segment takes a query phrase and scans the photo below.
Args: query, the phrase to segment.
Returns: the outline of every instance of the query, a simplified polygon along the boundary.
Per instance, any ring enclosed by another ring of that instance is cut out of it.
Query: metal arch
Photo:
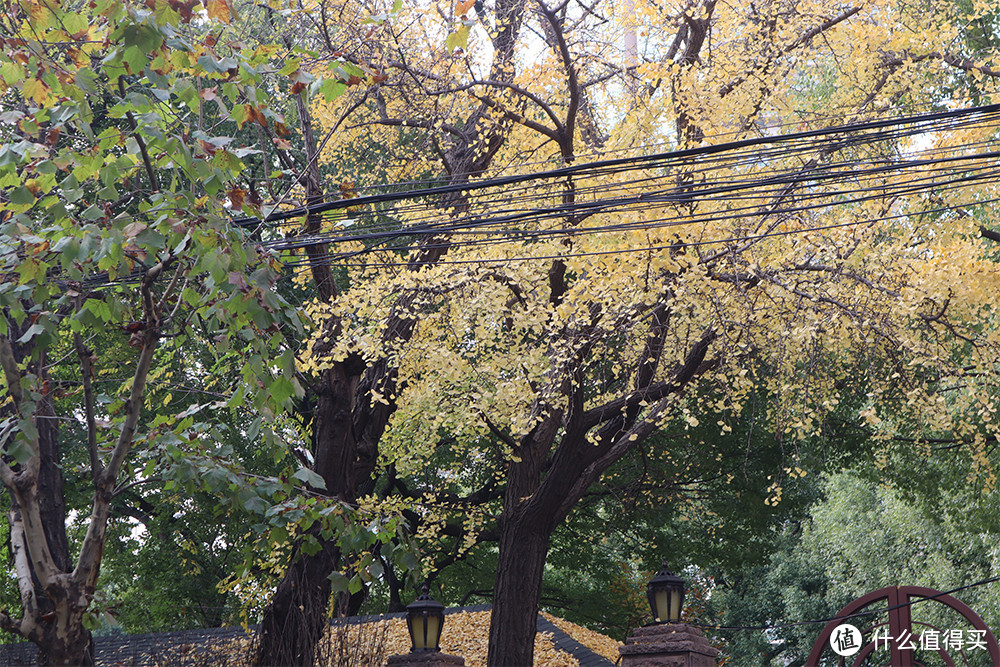
[[[1000,665],[1000,646],[993,634],[980,617],[964,603],[950,595],[929,588],[916,586],[889,586],[869,593],[846,605],[824,628],[812,649],[806,663],[807,667],[817,667],[835,628],[871,604],[883,600],[887,600],[889,633],[891,637],[899,637],[902,630],[912,631],[912,621],[910,612],[911,598],[926,599],[944,604],[958,612],[977,630],[985,631],[984,641],[993,665]],[[890,642],[890,664],[896,667],[914,667],[913,650],[899,648],[896,644]],[[870,642],[861,652],[866,657],[870,655],[876,646]]]

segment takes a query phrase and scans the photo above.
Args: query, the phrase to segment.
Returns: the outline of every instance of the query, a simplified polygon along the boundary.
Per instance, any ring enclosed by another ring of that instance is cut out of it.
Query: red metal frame
[[[914,586],[890,586],[868,593],[845,606],[824,628],[814,645],[807,661],[807,667],[818,667],[820,659],[829,646],[829,641],[834,629],[867,607],[882,600],[887,601],[889,634],[893,638],[899,638],[903,629],[912,632],[912,617],[910,612],[911,598],[928,599],[945,605],[960,613],[975,629],[985,631],[984,640],[993,665],[1000,665],[1000,646],[993,634],[983,621],[972,609],[956,598],[930,588]],[[913,650],[901,649],[894,643],[890,642],[890,664],[894,667],[914,667]],[[854,658],[853,666],[861,665],[876,649],[875,642],[868,642]],[[943,649],[938,649],[938,653],[950,667],[955,664],[950,655]],[[839,664],[844,666],[845,660],[841,657]],[[887,623],[880,623],[872,627],[881,627]],[[928,625],[922,622],[917,625]]]

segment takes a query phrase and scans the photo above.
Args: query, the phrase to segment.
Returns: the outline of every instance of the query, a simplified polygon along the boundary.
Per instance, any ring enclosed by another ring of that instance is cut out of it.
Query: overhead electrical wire
[[[518,197],[511,193],[512,188],[506,187],[502,194],[494,194],[491,199],[483,199],[481,195],[474,201],[481,207],[491,207],[495,209],[497,203],[501,201],[511,210],[523,210],[523,206],[544,197],[553,197],[552,193],[542,195],[538,194]],[[406,217],[409,212],[418,208],[423,211],[423,215],[415,220],[412,215],[408,218],[409,230],[413,229],[421,219],[433,219],[441,215],[441,210],[423,203],[415,201],[408,204],[396,206],[392,211],[399,217]],[[662,178],[662,176],[651,175],[628,183],[617,182],[610,185],[619,189],[627,187],[638,187]],[[594,191],[608,188],[610,186],[600,184],[592,188],[577,187],[576,193],[578,197]],[[748,184],[758,188],[766,184],[766,178],[760,178],[768,173],[757,172],[758,179],[752,180],[746,180]],[[701,168],[685,169],[685,173],[695,178],[709,170],[706,166]],[[827,170],[832,170],[836,167],[850,169],[853,165],[846,163],[827,165]],[[356,209],[358,208],[358,199],[348,200],[346,206]],[[370,211],[366,213],[351,213],[354,217],[372,216],[378,213]],[[374,233],[378,232],[378,226],[366,225],[367,229]],[[525,192],[531,192],[531,188],[521,186],[518,190]],[[291,225],[298,226],[299,222],[297,217],[292,219]],[[759,163],[762,160],[758,157],[748,159]],[[968,160],[968,155],[952,159]],[[689,190],[690,187],[674,190],[679,191]],[[411,199],[416,199],[420,193],[415,193]],[[960,147],[949,147],[949,150],[956,150]],[[939,158],[939,161],[946,161],[950,158]],[[893,166],[888,166],[887,170],[892,170]],[[983,153],[976,157],[983,158]],[[978,142],[980,146],[986,142]],[[967,144],[971,147],[977,144]],[[558,209],[554,212],[558,215]],[[743,162],[747,162],[746,157]]]
[[[571,176],[581,177],[599,175],[603,170],[614,169],[616,174],[629,169],[648,168],[652,166],[678,166],[695,159],[702,160],[731,151],[760,146],[840,136],[840,144],[832,147],[837,150],[866,141],[870,143],[878,137],[884,141],[889,137],[910,136],[942,129],[954,129],[974,122],[975,117],[994,115],[1000,112],[1000,105],[984,106],[896,119],[880,120],[768,137],[750,138],[718,144],[638,156],[631,156],[575,165],[569,165],[541,172],[521,173],[473,182],[452,184],[416,190],[392,191],[390,185],[381,193],[334,201],[272,214],[262,220],[255,218],[239,218],[232,222],[238,226],[249,226],[353,207],[410,199],[414,197],[439,197],[443,195],[477,191],[492,187],[513,185],[531,181],[548,181]],[[830,148],[829,144],[813,141],[813,149]],[[958,121],[964,119],[964,123],[948,123],[944,121]]]
[[[507,235],[519,239],[542,236],[552,236],[651,228],[659,226],[648,220],[595,227],[569,227],[510,230],[509,224],[526,221],[535,222],[572,215],[617,212],[640,212],[657,208],[661,205],[710,198],[716,201],[765,200],[773,197],[772,193],[761,194],[762,188],[811,182],[853,180],[868,176],[960,160],[975,159],[991,160],[1000,157],[1000,152],[971,157],[966,156],[834,174],[815,173],[805,177],[787,179],[778,178],[757,182],[750,181],[700,190],[679,191],[674,189],[625,197],[619,196],[571,205],[560,205],[513,212],[501,211],[499,215],[439,224],[426,224],[393,230],[378,230],[355,233],[348,230],[261,242],[264,247],[286,249],[326,243],[352,241],[376,241],[384,237],[475,234],[490,235]],[[771,209],[770,214],[807,211],[817,206],[803,206],[800,202],[815,199],[827,199],[821,207],[862,202],[894,195],[926,191],[935,186],[942,189],[993,179],[998,175],[998,169],[991,161],[984,166],[990,167],[976,174],[967,169],[962,176],[950,176],[945,180],[936,180],[933,173],[893,183],[874,195],[854,196],[868,190],[864,185],[836,191],[837,198],[831,198],[829,192],[805,193],[796,197],[797,206]],[[759,202],[739,208],[709,213],[714,221],[743,217],[759,212]],[[705,218],[681,215],[668,219],[671,225],[704,222]],[[749,190],[748,194],[733,194],[744,190]]]
[[[810,180],[810,173],[814,174],[813,179],[838,180],[845,180],[859,177],[859,172],[850,164],[838,164],[832,166],[844,168],[844,172],[839,175],[828,173],[823,175],[820,171],[795,173],[790,177],[738,181],[734,184],[716,189],[699,189],[693,186],[668,188],[657,193],[666,200],[687,200],[710,195],[717,199],[723,198],[727,191],[736,191],[741,184],[754,193],[748,196],[759,198],[761,188],[784,184],[800,183]],[[865,170],[872,173],[887,172],[914,167],[926,167],[935,163],[943,164],[952,161],[961,161],[973,159],[987,159],[995,157],[995,153],[981,153],[977,155],[940,158],[934,160],[912,161],[908,164],[888,165]],[[508,211],[519,211],[518,215],[529,217],[536,220],[540,219],[542,211],[524,212],[523,208],[511,206]],[[419,233],[421,228],[411,220],[408,227],[396,230],[398,234]],[[654,196],[648,193],[638,195],[630,202],[634,205],[642,201],[653,202]],[[569,212],[566,207],[550,207],[547,212],[551,215],[557,216]],[[430,207],[424,219],[439,219],[442,213]],[[496,206],[494,202],[474,202],[481,207]],[[368,228],[368,234],[373,236],[379,234],[381,230]],[[624,185],[620,183],[613,183],[609,186],[621,189]],[[593,207],[597,204],[580,204],[580,208]],[[555,195],[548,193],[544,197],[550,199]],[[351,213],[356,217],[362,217],[361,213]],[[456,225],[452,224],[450,229],[457,229]],[[348,233],[341,235],[348,237],[353,235]],[[834,169],[827,167],[828,172]],[[332,233],[331,239],[337,235]]]
[[[370,194],[272,213],[264,218],[235,218],[232,223],[248,231],[248,242],[282,254],[282,261],[292,272],[308,270],[318,262],[370,268],[412,265],[406,254],[419,248],[497,246],[501,251],[490,257],[447,257],[441,262],[466,264],[559,259],[667,250],[675,243],[653,238],[642,244],[599,250],[568,247],[532,255],[526,246],[550,239],[661,230],[687,225],[732,224],[732,233],[716,239],[684,239],[686,246],[744,243],[775,237],[802,234],[996,203],[994,199],[979,200],[969,186],[995,181],[1000,174],[1000,142],[990,137],[945,146],[938,133],[966,130],[994,133],[1000,126],[1000,104],[981,107],[845,125],[774,136],[758,137],[682,150],[630,156],[456,184],[417,189],[389,183]],[[860,206],[869,202],[944,193],[957,188],[970,191],[968,200],[946,203],[930,200],[910,211],[886,211],[883,217],[830,223],[800,218],[833,206]],[[792,229],[769,229],[762,233],[762,221],[781,218],[799,226]],[[306,215],[326,226],[320,233],[307,233],[301,222]],[[97,275],[86,284],[93,289],[111,283]],[[120,277],[116,283],[138,280],[138,274]],[[310,258],[292,254],[311,246]],[[713,201],[712,210],[698,204]],[[737,226],[743,219],[757,223]]]
[[[562,260],[577,258],[607,256],[677,249],[682,244],[668,244],[594,251],[567,252],[556,254],[509,256],[494,258],[452,259],[447,262],[448,265],[482,265],[503,264],[512,262]],[[703,247],[733,243],[739,243],[854,227],[870,225],[874,223],[893,219],[913,217],[912,213],[852,221],[805,228],[728,237],[720,239],[684,241],[683,246],[690,247]],[[344,262],[340,260],[350,258],[350,252],[336,257],[328,256],[326,261],[341,266],[362,267],[404,267],[413,266],[414,262],[410,260],[367,262]],[[309,267],[313,264],[309,258],[296,262],[289,262],[285,265],[291,267]],[[955,210],[957,206],[947,206],[924,211],[920,213],[940,213]],[[1000,203],[1000,197],[982,201],[985,204]],[[424,246],[432,249],[449,247],[449,244],[443,243],[438,245]]]
[[[789,114],[799,116],[796,120],[752,126],[744,129],[707,133],[704,139],[711,142],[724,138],[748,133],[754,130],[764,133],[777,131],[783,128],[810,126],[825,122],[828,127],[835,124],[830,122],[859,116],[858,108],[851,106],[839,107],[840,113],[831,113],[835,109],[825,109],[826,113],[811,112],[799,109],[788,111]],[[617,148],[599,150],[577,155],[577,160],[595,162],[616,155],[628,155],[633,156],[641,152],[652,152],[656,153],[676,149],[676,142],[668,141],[645,143],[639,146],[625,146]],[[523,173],[527,168],[541,168],[552,165],[552,158],[523,162],[497,167],[496,171],[500,174],[512,170],[516,170]],[[430,187],[441,182],[440,176],[420,179],[400,179],[393,182],[393,187]],[[384,184],[354,185],[353,190],[360,192],[385,188]],[[940,111],[925,110],[912,112],[908,116],[899,116],[901,118],[926,116]],[[323,195],[324,201],[340,197],[339,193],[335,194]],[[775,136],[772,134],[765,134],[761,136]]]
[[[588,234],[634,231],[708,222],[721,223],[760,215],[760,185],[752,183],[753,193],[729,199],[749,198],[750,202],[745,206],[713,211],[702,216],[680,215],[639,219],[634,221],[586,227],[511,228],[510,223],[520,221],[538,222],[580,212],[572,207],[552,207],[547,210],[536,210],[504,217],[493,217],[451,224],[427,225],[399,230],[358,233],[344,232],[310,236],[277,242],[275,246],[288,248],[351,241],[375,242],[365,252],[386,251],[404,252],[415,248],[417,244],[385,245],[381,241],[403,237],[447,236],[447,244],[468,247],[514,240],[521,241],[558,237],[572,238]],[[976,184],[994,181],[1000,173],[995,164],[996,153],[978,156],[987,160],[979,171],[966,170],[960,175],[954,176],[942,169],[947,178],[938,179],[934,173],[892,183],[872,194],[864,184],[837,191],[834,198],[827,192],[798,194],[792,204],[773,207],[767,211],[768,216],[789,216],[838,205],[851,205],[898,196],[928,192],[933,188],[939,193]],[[645,195],[637,198],[589,203],[580,207],[589,213],[623,211],[634,214],[655,209],[660,203],[655,196]],[[621,252],[645,252],[656,247],[643,246],[590,254],[617,254]],[[529,259],[553,259],[545,256],[493,258],[472,261],[488,262]],[[340,254],[329,253],[330,261],[357,256],[357,249]],[[993,202],[989,200],[961,202],[946,208],[951,209]],[[713,191],[714,199],[725,198],[724,191],[734,192],[741,187],[731,187]],[[750,240],[750,235],[712,241],[716,243]],[[374,262],[382,266],[407,264],[407,262]],[[562,257],[584,256],[579,253],[563,252]],[[812,228],[806,227],[789,233],[808,233]],[[925,209],[895,217],[931,212]],[[849,224],[866,224],[874,220],[864,219]],[[777,180],[776,185],[803,181]],[[869,171],[877,174],[884,170],[879,168]],[[475,238],[454,239],[463,236],[479,236]],[[936,208],[934,212],[944,212],[945,208]],[[856,171],[851,178],[859,177]]]

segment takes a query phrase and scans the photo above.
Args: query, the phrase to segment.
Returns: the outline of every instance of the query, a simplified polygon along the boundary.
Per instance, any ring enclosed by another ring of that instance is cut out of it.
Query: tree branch
[[[140,288],[143,300],[146,323],[143,344],[133,377],[130,394],[126,407],[126,415],[107,466],[95,484],[91,517],[72,578],[88,591],[92,591],[96,584],[106,533],[111,501],[116,481],[133,444],[134,436],[144,403],[144,388],[161,334],[152,294],[152,285],[173,260],[171,256],[150,268],[143,278]]]
[[[140,151],[152,192],[158,192],[160,188],[157,177],[152,165],[145,142],[138,130],[138,125],[132,112],[128,110],[125,115],[128,120]],[[123,103],[125,100],[125,90],[123,82],[123,77],[119,77],[118,82],[118,87]]]
[[[548,8],[542,0],[538,0],[541,14],[545,17],[550,27],[555,44],[567,75],[567,87],[569,95],[569,102],[566,114],[565,128],[559,143],[565,161],[573,161],[573,146],[576,118],[580,103],[580,88],[575,67],[558,18],[553,11]]]
[[[75,331],[73,335],[74,346],[79,359],[84,395],[84,413],[87,430],[87,445],[91,469],[91,477],[95,484],[103,471],[103,467],[98,450],[97,439],[97,431],[92,378],[94,373],[92,359],[93,352],[85,347],[81,335]]]
[[[807,44],[815,37],[823,33],[851,17],[859,12],[861,8],[860,7],[853,7],[822,23],[805,32],[792,42],[782,48],[781,52],[782,56],[801,46]],[[726,84],[720,90],[720,97],[725,97],[742,84],[748,80],[750,74],[745,74]]]
[[[19,410],[23,400],[23,396],[21,386],[21,373],[9,340],[6,336],[0,337],[0,365],[2,368],[8,392],[13,400],[15,409]]]

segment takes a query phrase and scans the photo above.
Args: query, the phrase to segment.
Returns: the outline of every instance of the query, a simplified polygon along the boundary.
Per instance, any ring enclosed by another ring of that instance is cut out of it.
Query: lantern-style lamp
[[[414,602],[407,606],[406,621],[412,643],[411,652],[424,651],[440,651],[440,640],[444,619],[444,606],[430,597],[428,584],[424,583],[422,587],[422,593]]]
[[[662,570],[647,584],[647,595],[651,608],[654,621],[658,623],[674,623],[679,622],[682,608],[685,590],[684,581],[670,572],[667,568],[665,559],[662,564]]]

